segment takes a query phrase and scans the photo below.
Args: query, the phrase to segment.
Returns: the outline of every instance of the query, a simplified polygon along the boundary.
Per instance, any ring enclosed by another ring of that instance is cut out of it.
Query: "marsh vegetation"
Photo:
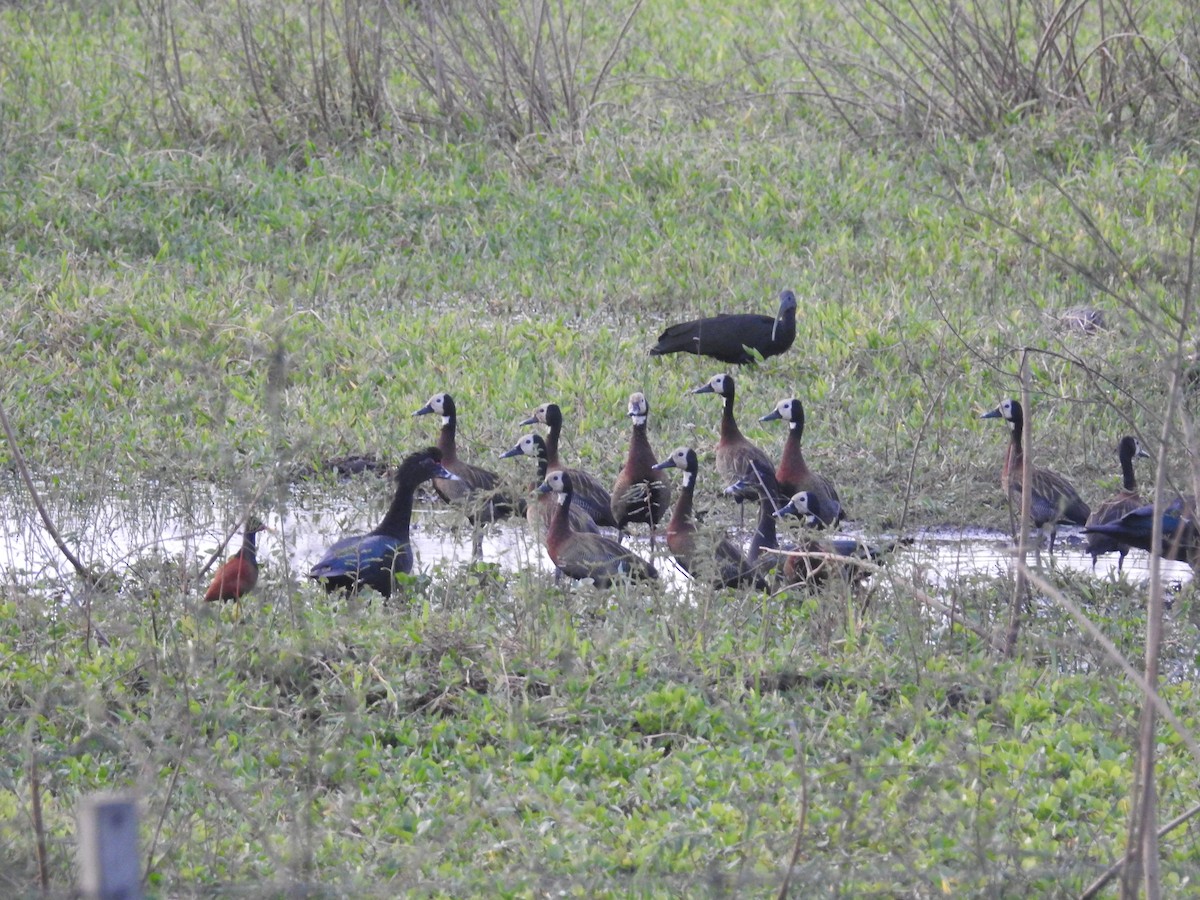
[[[1041,560],[959,573],[918,549],[853,592],[836,579],[820,591],[711,590],[680,577],[604,590],[557,581],[523,526],[502,524],[472,561],[467,519],[425,500],[417,513],[418,567],[393,600],[329,597],[303,576],[332,536],[377,520],[391,491],[386,476],[338,480],[325,463],[349,457],[391,464],[437,437],[418,407],[443,390],[457,400],[459,454],[526,491],[533,467],[497,457],[521,436],[529,409],[554,400],[570,418],[563,451],[611,484],[629,442],[628,395],[646,393],[659,458],[681,444],[701,452],[697,504],[717,528],[737,521],[712,465],[719,408],[687,392],[724,368],[710,359],[647,353],[666,325],[723,312],[772,312],[785,288],[798,297],[796,340],[786,353],[736,371],[741,428],[774,456],[784,436],[759,417],[790,396],[804,400],[806,460],[836,483],[853,533],[871,537],[1010,525],[999,476],[1007,435],[978,416],[1010,396],[1030,411],[1025,451],[1097,502],[1118,487],[1117,440],[1135,434],[1154,458],[1138,475],[1147,498],[1196,491],[1196,303],[1200,20],[1186,4],[1102,2],[1051,9],[998,0],[966,6],[882,0],[764,4],[459,2],[33,3],[0,4],[0,399],[12,434],[0,451],[8,517],[0,620],[0,894],[70,891],[77,801],[93,790],[128,786],[141,798],[147,887],[154,895],[676,895],[1081,895],[1120,859],[1132,860],[1105,891],[1183,892],[1200,863],[1192,826],[1164,827],[1196,809],[1197,609],[1189,572],[1130,555],[1131,578]],[[249,512],[265,517],[257,589],[239,604],[204,604],[205,571]],[[62,563],[23,479],[22,465],[87,578]]]

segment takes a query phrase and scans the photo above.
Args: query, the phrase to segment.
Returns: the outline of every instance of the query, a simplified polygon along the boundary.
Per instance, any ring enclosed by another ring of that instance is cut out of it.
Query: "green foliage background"
[[[1062,67],[1029,73],[1045,25],[1022,5],[971,4],[980,17],[1016,12],[1011,73],[969,42],[931,61],[901,39],[922,3],[492,5],[279,3],[13,3],[0,8],[0,392],[25,456],[51,496],[85,509],[154,479],[170,492],[195,477],[252,491],[284,483],[282,473],[349,451],[395,458],[433,437],[413,411],[439,389],[459,400],[464,454],[481,462],[511,445],[531,407],[552,398],[568,409],[572,458],[614,476],[626,442],[625,398],[638,389],[651,398],[655,448],[713,446],[717,404],[686,394],[720,367],[696,358],[651,359],[645,352],[666,323],[719,311],[770,311],[785,286],[801,297],[798,341],[788,354],[738,374],[740,420],[750,437],[774,450],[782,434],[755,421],[783,396],[801,396],[810,414],[805,447],[865,529],[1008,522],[996,475],[1005,435],[976,416],[1017,389],[1019,350],[1029,348],[1037,461],[1069,475],[1092,502],[1114,490],[1116,438],[1160,435],[1179,315],[1193,287],[1195,75],[1176,66],[1195,46],[1196,23],[1172,3],[1113,18],[1141,39],[1112,41],[1091,7],[1053,37]],[[52,887],[70,885],[74,803],[89,790],[129,784],[143,797],[150,889],[164,896],[311,888],[332,895],[776,893],[798,844],[792,879],[809,893],[900,896],[1073,894],[1123,851],[1139,695],[1059,610],[1038,607],[1017,661],[999,663],[976,638],[922,609],[911,584],[882,578],[867,610],[838,592],[807,598],[575,592],[534,573],[440,568],[405,608],[332,603],[289,573],[273,572],[241,612],[196,609],[184,561],[149,554],[91,609],[113,646],[98,651],[63,607],[15,576],[0,584],[0,750],[13,774],[0,782],[0,888],[33,894],[38,882],[30,793],[41,783]],[[1137,589],[1060,573],[1061,584],[1135,660],[1143,622]],[[1169,701],[1194,725],[1194,607],[1188,589],[1171,610]],[[1164,731],[1160,796],[1165,819],[1195,802],[1194,760]],[[1008,582],[985,579],[940,588],[984,628],[1003,620]],[[1168,482],[1187,486],[1196,459],[1184,425],[1173,423]],[[1165,845],[1166,883],[1183,890],[1197,861],[1189,838]],[[1102,309],[1109,327],[1090,337],[1063,327],[1061,315],[1078,305]],[[432,48],[462,73],[430,85]],[[233,511],[196,510],[199,521],[225,523]],[[959,91],[938,89],[942,71],[959,72]]]

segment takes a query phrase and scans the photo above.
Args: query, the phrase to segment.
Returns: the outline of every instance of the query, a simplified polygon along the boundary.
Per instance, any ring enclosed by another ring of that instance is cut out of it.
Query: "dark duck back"
[[[1085,551],[1091,555],[1094,569],[1099,555],[1115,552],[1119,553],[1118,562],[1118,571],[1123,570],[1123,561],[1130,548],[1129,544],[1121,542],[1111,536],[1091,531],[1091,527],[1118,521],[1126,514],[1144,505],[1137,488],[1134,466],[1135,458],[1150,457],[1134,436],[1124,436],[1118,444],[1117,450],[1122,476],[1122,487],[1115,495],[1097,505],[1089,517],[1085,529],[1088,535]]]
[[[1186,563],[1194,569],[1200,568],[1200,534],[1196,522],[1196,506],[1194,497],[1175,498],[1161,513],[1152,505],[1145,505],[1127,513],[1115,522],[1090,525],[1084,530],[1088,533],[1110,537],[1124,544],[1151,552],[1155,520],[1160,518],[1162,525],[1162,538],[1157,552],[1164,558]]]
[[[456,477],[441,465],[441,453],[435,446],[410,454],[401,464],[397,476],[397,488],[390,506],[381,523],[367,534],[345,537],[334,543],[309,572],[309,577],[322,582],[328,593],[338,589],[353,593],[364,586],[371,587],[387,598],[392,594],[395,572],[410,573],[413,567],[413,557],[410,542],[410,529],[415,489],[423,482],[436,478],[451,480]]]

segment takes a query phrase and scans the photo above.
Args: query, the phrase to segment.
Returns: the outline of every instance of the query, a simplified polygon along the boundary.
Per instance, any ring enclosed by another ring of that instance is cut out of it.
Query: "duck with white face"
[[[624,531],[631,522],[651,525],[651,545],[654,546],[654,529],[666,516],[670,508],[671,488],[664,474],[654,468],[656,459],[647,435],[649,404],[643,392],[635,392],[629,397],[628,412],[632,425],[629,447],[624,464],[613,485],[611,493],[611,511],[619,529]]]
[[[723,534],[705,534],[700,532],[695,519],[694,498],[699,467],[697,454],[691,447],[682,446],[677,448],[665,459],[655,464],[655,470],[677,468],[683,470],[682,482],[673,512],[666,529],[668,547],[677,563],[693,577],[718,587],[733,587],[759,582],[754,568],[740,549]]]
[[[760,421],[786,420],[789,426],[776,476],[780,491],[785,496],[791,496],[802,491],[809,493],[810,512],[820,527],[834,527],[842,521],[844,514],[838,493],[830,479],[810,470],[801,451],[805,425],[805,410],[802,402],[795,398],[786,398],[777,403],[775,409],[761,417]]]
[[[570,525],[570,510],[573,499],[574,488],[571,474],[565,470],[550,471],[538,490],[543,493],[554,492],[558,506],[546,538],[546,549],[551,559],[561,572],[574,579],[591,579],[596,587],[606,588],[621,580],[639,581],[657,579],[657,572],[651,564],[615,541],[602,535],[577,532]]]
[[[524,455],[535,459],[537,464],[537,476],[532,486],[536,494],[536,501],[527,505],[527,520],[539,538],[543,541],[556,511],[557,505],[552,494],[537,492],[537,488],[545,480],[548,470],[548,458],[545,440],[539,434],[529,433],[520,438],[514,446],[502,454],[500,458],[513,458]],[[589,511],[587,502],[576,496],[569,512],[571,527],[577,532],[599,533],[599,528]]]
[[[584,503],[588,512],[598,525],[615,528],[619,527],[612,513],[612,498],[607,488],[595,476],[581,468],[566,466],[560,457],[559,448],[564,419],[561,407],[555,403],[545,403],[538,406],[531,415],[522,421],[521,425],[544,424],[548,430],[545,440],[548,460],[548,469],[552,471],[563,469],[571,472],[576,502]]]
[[[1084,526],[1090,516],[1090,509],[1067,479],[1052,470],[1030,465],[1030,518],[1036,530],[1039,546],[1044,526],[1050,525],[1050,552],[1053,553],[1058,524],[1063,523]],[[1022,481],[1025,464],[1023,444],[1024,414],[1021,404],[1015,399],[1005,399],[994,409],[980,416],[985,419],[1002,418],[1010,427],[1010,439],[1001,473],[1001,487],[1008,495],[1012,509],[1019,515],[1022,501]]]
[[[441,416],[442,424],[437,445],[442,454],[442,466],[457,477],[452,480],[434,478],[434,490],[443,501],[463,511],[473,527],[473,551],[477,558],[482,552],[482,526],[524,512],[524,501],[503,490],[499,474],[460,459],[457,450],[457,408],[452,394],[441,392],[432,396],[425,405],[415,411],[414,416],[433,414]]]
[[[765,452],[744,436],[738,427],[734,413],[736,386],[733,376],[726,373],[720,373],[710,378],[708,382],[692,390],[692,394],[713,393],[723,398],[724,402],[719,428],[719,439],[715,449],[716,470],[727,486],[742,484],[749,487],[731,493],[738,502],[758,499],[758,484],[766,480],[763,486],[777,502],[781,502],[775,476],[775,467]]]

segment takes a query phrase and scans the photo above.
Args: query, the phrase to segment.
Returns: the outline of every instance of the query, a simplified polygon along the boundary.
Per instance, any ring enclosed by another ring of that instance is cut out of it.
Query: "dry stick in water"
[[[23,481],[33,500],[46,529],[61,552],[70,563],[82,579],[90,580],[93,576],[89,569],[77,558],[64,542],[48,513],[33,482],[23,455],[18,445],[3,403],[0,401],[0,421],[11,449],[14,460]]]
[[[0,401],[0,426],[2,426],[11,450],[14,461],[25,485],[33,500],[46,529],[62,553],[86,584],[92,584],[96,577],[71,551],[66,545],[50,517],[33,482],[23,454],[19,447],[4,405]],[[105,635],[92,624],[90,598],[86,606],[82,604],[68,591],[68,595],[85,616],[87,631],[87,644],[90,654],[90,637],[94,633],[99,644],[106,647],[110,644]]]

